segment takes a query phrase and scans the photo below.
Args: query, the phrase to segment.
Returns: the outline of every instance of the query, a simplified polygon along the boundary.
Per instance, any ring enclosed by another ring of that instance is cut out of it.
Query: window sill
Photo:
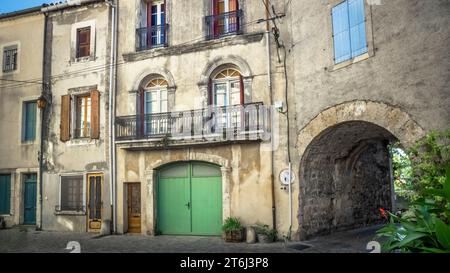
[[[82,216],[86,215],[86,212],[84,211],[56,211],[55,210],[54,215],[69,215],[78,216]]]
[[[85,57],[82,57],[76,58],[71,61],[71,64],[75,64],[91,62],[95,61],[95,57],[93,56],[89,56]]]
[[[372,56],[368,53],[368,52],[363,54],[346,61],[336,64],[334,64],[330,70],[331,71],[335,71],[351,65],[368,59]]]
[[[84,138],[74,138],[66,142],[70,145],[76,146],[79,145],[95,145],[97,143],[98,139]]]

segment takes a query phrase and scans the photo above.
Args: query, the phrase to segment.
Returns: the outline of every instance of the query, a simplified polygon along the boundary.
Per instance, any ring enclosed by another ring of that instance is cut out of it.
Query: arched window
[[[167,88],[168,84],[166,80],[162,78],[155,78],[146,85],[144,89],[145,94],[144,103],[144,114],[164,113],[168,111],[168,105],[167,92],[168,94]]]
[[[233,68],[226,68],[216,73],[212,79],[212,85],[210,97],[210,104],[218,106],[224,106],[239,105],[244,104],[243,83],[241,73],[237,70]]]

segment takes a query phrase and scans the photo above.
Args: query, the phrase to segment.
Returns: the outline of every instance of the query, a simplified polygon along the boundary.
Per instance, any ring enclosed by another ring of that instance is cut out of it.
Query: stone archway
[[[341,104],[327,109],[321,113],[302,129],[298,138],[298,148],[302,157],[300,167],[300,182],[298,218],[300,240],[316,235],[342,229],[347,229],[376,224],[380,217],[378,210],[381,207],[389,209],[392,204],[392,189],[391,184],[389,154],[387,146],[390,142],[399,141],[406,147],[424,135],[423,129],[406,113],[397,107],[378,102],[354,101]]]

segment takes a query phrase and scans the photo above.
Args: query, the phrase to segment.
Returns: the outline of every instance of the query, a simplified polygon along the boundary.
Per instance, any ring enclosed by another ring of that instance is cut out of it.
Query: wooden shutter
[[[137,96],[137,133],[140,137],[144,135],[144,131],[145,125],[144,127],[145,117],[145,91],[143,87],[139,87],[138,93]]]
[[[348,3],[349,18],[350,40],[351,41],[350,45],[352,56],[353,57],[359,56],[367,52],[367,46],[365,24],[365,19],[364,0],[349,0]]]
[[[236,11],[238,10],[238,0],[229,0],[229,12]]]
[[[99,108],[100,92],[97,90],[93,90],[95,91],[91,91],[91,138],[94,139],[99,139],[100,137],[100,106]]]
[[[152,43],[152,3],[153,5],[152,0],[149,0],[147,3],[147,29],[146,33],[147,37],[147,48],[151,47]]]
[[[241,74],[240,76],[240,103],[242,105],[246,104],[245,103],[244,88],[243,76]]]
[[[60,127],[60,140],[64,142],[70,140],[70,128],[71,100],[71,96],[69,95],[64,95],[62,96],[61,97],[61,106]]]
[[[208,105],[210,106],[214,104],[213,97],[213,85],[211,77],[208,82],[208,86],[207,95]]]
[[[77,32],[77,57],[86,57],[90,55],[90,42],[91,31],[90,27],[86,27],[88,28],[79,29]]]
[[[350,33],[348,15],[348,5],[346,1],[336,6],[332,10],[333,32],[334,45],[335,57],[335,63],[339,63],[351,58],[350,37]]]

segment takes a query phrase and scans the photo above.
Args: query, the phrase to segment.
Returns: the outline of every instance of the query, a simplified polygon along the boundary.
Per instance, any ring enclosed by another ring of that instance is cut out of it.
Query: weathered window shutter
[[[240,100],[240,104],[243,105],[245,104],[244,87],[243,77],[244,76],[240,75]]]
[[[11,186],[10,175],[0,175],[0,214],[10,214],[11,190]]]
[[[136,125],[137,135],[142,136],[144,135],[144,131],[145,125],[144,127],[145,117],[145,91],[143,87],[139,87],[138,93],[137,96],[137,115]]]
[[[153,5],[152,0],[149,0],[147,3],[147,40],[147,47],[151,47],[152,43],[152,3]]]
[[[332,10],[333,32],[334,43],[335,63],[339,63],[351,58],[350,37],[349,23],[348,16],[348,5],[346,0],[344,2],[336,6]]]
[[[100,92],[97,90],[93,90],[95,91],[91,91],[91,138],[94,139],[99,139],[100,137]]]
[[[367,52],[366,32],[365,27],[365,19],[364,4],[364,0],[349,0],[348,2],[349,20],[350,36],[351,46],[350,44],[352,57],[356,57]]]
[[[60,132],[60,140],[64,142],[70,140],[70,124],[71,104],[71,96],[69,95],[64,95],[62,96],[61,97],[61,101]]]
[[[208,82],[207,98],[208,100],[208,106],[210,106],[214,104],[213,97],[213,85],[211,77]]]

